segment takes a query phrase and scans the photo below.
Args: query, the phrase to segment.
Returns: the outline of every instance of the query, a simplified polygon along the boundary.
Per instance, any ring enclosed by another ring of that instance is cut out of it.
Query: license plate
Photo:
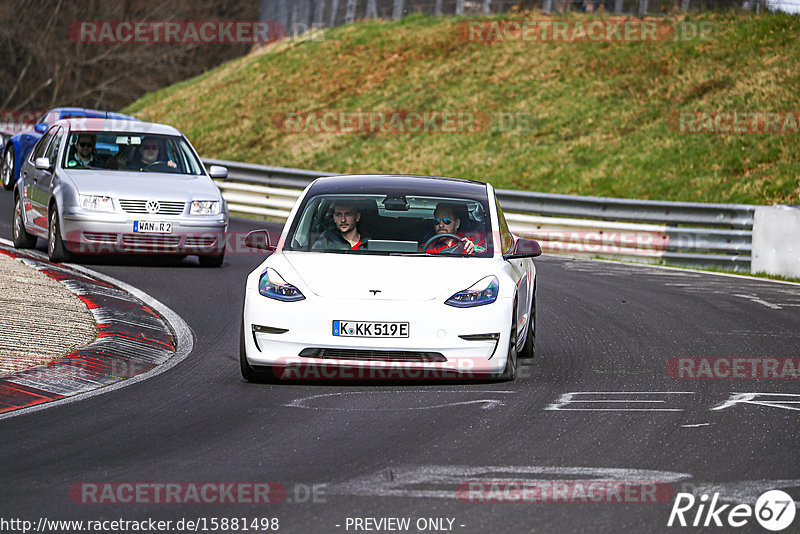
[[[154,233],[167,234],[172,233],[172,222],[147,221],[133,221],[133,233]]]
[[[355,321],[333,320],[333,335],[344,337],[401,338],[405,338],[409,337],[409,322],[387,322],[365,321]]]

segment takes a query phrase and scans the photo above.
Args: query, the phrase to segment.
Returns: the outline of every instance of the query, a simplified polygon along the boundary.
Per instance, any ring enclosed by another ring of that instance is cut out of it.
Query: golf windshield
[[[63,156],[62,167],[69,170],[98,169],[110,171],[165,172],[169,173],[195,175],[203,174],[202,165],[185,139],[180,136],[107,132],[72,132]]]

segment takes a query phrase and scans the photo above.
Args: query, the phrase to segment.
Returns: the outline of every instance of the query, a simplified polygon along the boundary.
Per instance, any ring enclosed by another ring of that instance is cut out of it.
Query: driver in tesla
[[[420,251],[430,253],[457,253],[469,255],[486,251],[485,238],[478,232],[468,232],[460,231],[461,219],[456,214],[456,205],[444,202],[440,202],[434,211],[433,232],[428,234],[420,246]],[[441,235],[439,239],[434,239],[437,235]]]

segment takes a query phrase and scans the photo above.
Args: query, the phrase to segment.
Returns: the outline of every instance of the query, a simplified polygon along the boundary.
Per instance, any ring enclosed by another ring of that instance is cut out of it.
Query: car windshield
[[[452,257],[492,257],[492,235],[487,201],[475,199],[415,195],[357,194],[340,195],[326,194],[307,197],[292,224],[287,241],[286,250],[337,253],[409,255],[444,255]]]
[[[165,172],[179,174],[198,175],[203,173],[201,164],[184,138],[180,136],[143,134],[118,132],[72,132],[62,158],[62,168],[74,170],[89,170],[151,172]]]

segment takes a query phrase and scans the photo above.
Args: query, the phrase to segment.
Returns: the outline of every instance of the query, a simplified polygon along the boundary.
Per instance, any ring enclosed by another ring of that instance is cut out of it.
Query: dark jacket
[[[351,250],[351,245],[342,236],[340,232],[336,229],[331,229],[322,233],[312,247],[312,250]],[[362,250],[366,248],[366,243],[370,238],[365,232],[361,231],[360,234],[360,243],[357,250]]]

